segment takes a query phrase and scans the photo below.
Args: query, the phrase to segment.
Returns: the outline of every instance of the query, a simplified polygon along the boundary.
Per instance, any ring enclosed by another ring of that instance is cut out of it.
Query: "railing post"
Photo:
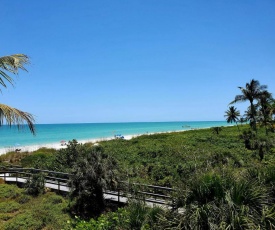
[[[120,203],[120,189],[118,187],[118,203]]]
[[[60,180],[58,180],[58,189],[60,193]]]
[[[146,194],[141,195],[143,196],[143,201],[145,204],[146,198]],[[149,190],[143,191],[145,190],[145,186],[141,186],[141,188],[144,188],[140,191],[143,192],[145,192]],[[148,188],[148,187],[147,186],[147,188]]]

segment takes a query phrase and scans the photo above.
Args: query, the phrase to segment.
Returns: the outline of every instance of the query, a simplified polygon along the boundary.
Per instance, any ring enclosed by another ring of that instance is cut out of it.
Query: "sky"
[[[1,0],[1,12],[0,16],[1,34],[0,38],[1,48],[0,56],[21,53],[29,55],[31,63],[26,66],[28,72],[20,71],[18,76],[13,76],[16,82],[15,87],[10,86],[2,91],[0,102],[33,114],[37,124],[62,123],[134,122],[173,121],[209,121],[224,120],[224,116],[229,104],[240,91],[237,86],[243,86],[252,79],[256,79],[263,85],[267,85],[270,92],[275,94],[275,0],[147,0],[102,0],[98,1],[84,0],[79,1],[67,0],[50,1],[42,0],[15,1]],[[241,103],[234,105],[243,112],[249,104]]]

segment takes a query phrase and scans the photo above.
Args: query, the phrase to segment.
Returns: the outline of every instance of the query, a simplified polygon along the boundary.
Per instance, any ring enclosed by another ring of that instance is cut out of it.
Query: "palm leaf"
[[[4,104],[0,104],[0,126],[2,126],[6,120],[7,125],[12,126],[10,125],[15,125],[19,128],[17,129],[23,128],[25,124],[27,124],[31,132],[31,133],[35,134],[34,120],[33,116],[29,113],[25,112],[22,111]]]
[[[242,95],[236,95],[234,100],[233,101],[229,103],[229,105],[233,104],[237,102],[243,102],[247,100],[246,96]]]
[[[21,54],[16,54],[12,55],[0,57],[0,84],[5,87],[6,87],[6,83],[5,85],[4,80],[6,80],[11,84],[13,85],[13,80],[5,71],[15,74],[17,74],[19,69],[21,69],[25,71],[27,71],[24,66],[24,65],[29,63],[29,59],[27,55]]]
[[[1,68],[10,72],[17,74],[18,70],[19,69],[23,69],[21,70],[27,71],[24,67],[24,65],[29,63],[29,58],[27,55],[21,54],[16,54],[12,55],[0,57],[0,68]]]

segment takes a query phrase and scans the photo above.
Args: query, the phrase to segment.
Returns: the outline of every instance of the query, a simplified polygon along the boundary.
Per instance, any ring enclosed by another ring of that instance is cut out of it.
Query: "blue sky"
[[[74,1],[70,0],[48,1],[39,1],[35,0],[21,1],[1,0],[1,56],[17,53],[23,53],[30,56],[31,64],[27,66],[29,73],[21,72],[16,78],[16,85],[2,90],[1,102],[31,113],[35,115],[36,123],[122,122],[137,121],[176,121],[223,120],[228,104],[239,91],[238,86],[243,86],[253,78],[268,86],[271,92],[275,93],[275,0],[227,0],[188,0],[130,0]],[[243,111],[247,104],[237,104],[236,106]]]

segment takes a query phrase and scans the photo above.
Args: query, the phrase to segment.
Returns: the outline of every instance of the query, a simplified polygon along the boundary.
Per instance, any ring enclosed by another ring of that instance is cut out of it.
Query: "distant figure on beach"
[[[61,146],[66,146],[67,144],[65,140],[61,140],[61,142],[60,140]]]
[[[124,136],[120,134],[116,134],[115,136],[114,134],[115,139],[124,139]]]

